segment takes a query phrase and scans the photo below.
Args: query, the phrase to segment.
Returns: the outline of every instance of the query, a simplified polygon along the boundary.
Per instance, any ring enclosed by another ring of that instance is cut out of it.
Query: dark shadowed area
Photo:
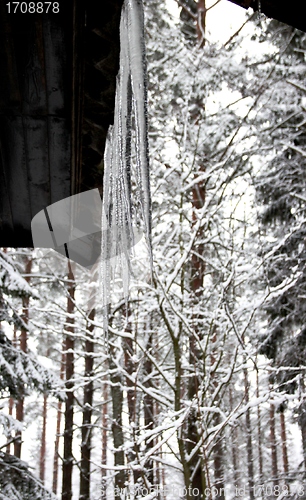
[[[31,219],[47,206],[71,195],[94,188],[102,189],[104,144],[108,127],[113,121],[115,86],[119,63],[119,25],[122,0],[116,0],[99,2],[77,0],[60,4],[59,13],[29,14],[18,11],[9,13],[6,5],[1,2],[0,21],[0,241],[1,246],[22,247],[32,246]]]

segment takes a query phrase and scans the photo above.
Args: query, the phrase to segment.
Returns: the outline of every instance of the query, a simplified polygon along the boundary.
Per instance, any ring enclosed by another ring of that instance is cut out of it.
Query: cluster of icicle
[[[114,121],[114,125],[109,128],[105,149],[103,190],[101,268],[101,284],[102,304],[105,306],[111,303],[112,285],[116,273],[120,272],[124,297],[128,298],[130,278],[130,253],[134,244],[135,232],[135,223],[132,216],[133,210],[132,180],[133,171],[136,178],[134,182],[138,191],[137,197],[139,201],[144,232],[149,250],[149,257],[151,261],[151,208],[148,149],[146,61],[144,35],[144,17],[142,0],[125,0],[122,10],[120,28],[120,68],[117,76]],[[132,151],[134,151],[135,164],[132,165]]]

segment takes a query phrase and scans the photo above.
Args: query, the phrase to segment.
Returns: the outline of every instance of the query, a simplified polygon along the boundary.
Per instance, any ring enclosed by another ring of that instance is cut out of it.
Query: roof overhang
[[[301,0],[291,0],[290,2],[283,0],[228,0],[246,9],[251,8],[255,11],[260,11],[268,17],[273,18],[301,30],[306,32],[306,27],[305,5]]]
[[[119,23],[123,0],[69,0],[60,3],[60,12],[47,14],[9,13],[4,1],[0,5],[0,246],[23,247],[32,246],[31,221],[35,215],[49,205],[80,192],[96,188],[101,192],[103,180],[103,156],[106,136],[109,125],[113,123],[116,77],[119,67]]]

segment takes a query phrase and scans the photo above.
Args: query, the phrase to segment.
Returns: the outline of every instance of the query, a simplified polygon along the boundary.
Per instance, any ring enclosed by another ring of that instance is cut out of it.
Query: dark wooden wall
[[[104,144],[108,127],[113,121],[115,84],[119,58],[119,23],[122,0],[85,1],[81,0],[60,1],[60,12],[56,14],[9,14],[3,1],[0,5],[0,246],[24,247],[32,246],[31,219],[46,206],[78,192],[97,187],[102,188]]]
[[[1,246],[31,246],[30,222],[33,216],[45,206],[70,195],[71,145],[71,79],[69,66],[72,50],[72,9],[62,9],[59,14],[38,15],[22,14],[8,14],[5,4],[1,1],[0,50],[0,189],[0,232]]]

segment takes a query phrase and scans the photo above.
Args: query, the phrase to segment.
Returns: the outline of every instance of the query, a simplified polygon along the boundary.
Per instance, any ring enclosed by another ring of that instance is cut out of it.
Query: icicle
[[[132,171],[132,113],[134,113],[135,128],[136,180],[141,207],[141,212],[150,259],[150,265],[152,270],[151,231],[151,204],[149,174],[148,136],[147,127],[147,96],[146,63],[144,36],[144,18],[142,0],[125,0],[122,10],[120,28],[120,69],[117,77],[115,102],[114,125],[109,128],[106,142],[104,164],[101,259],[101,287],[102,303],[106,308],[111,301],[111,281],[115,279],[118,268],[121,273],[124,298],[128,298],[130,275],[130,251],[135,242],[133,228],[133,218],[132,214],[136,209],[132,201],[132,183],[131,179]]]
[[[147,114],[147,76],[146,59],[144,35],[144,16],[142,0],[126,0],[127,7],[128,36],[129,46],[129,59],[132,83],[133,101],[135,113],[136,135],[137,171],[141,185],[143,215],[146,228],[146,234],[150,249],[151,247],[151,206],[150,193],[149,170],[149,156],[148,137]]]
[[[262,17],[263,19],[262,13],[261,0],[258,0],[258,18],[260,27],[262,28]]]
[[[258,10],[259,16],[260,18],[262,13],[261,8],[261,0],[258,0]]]

